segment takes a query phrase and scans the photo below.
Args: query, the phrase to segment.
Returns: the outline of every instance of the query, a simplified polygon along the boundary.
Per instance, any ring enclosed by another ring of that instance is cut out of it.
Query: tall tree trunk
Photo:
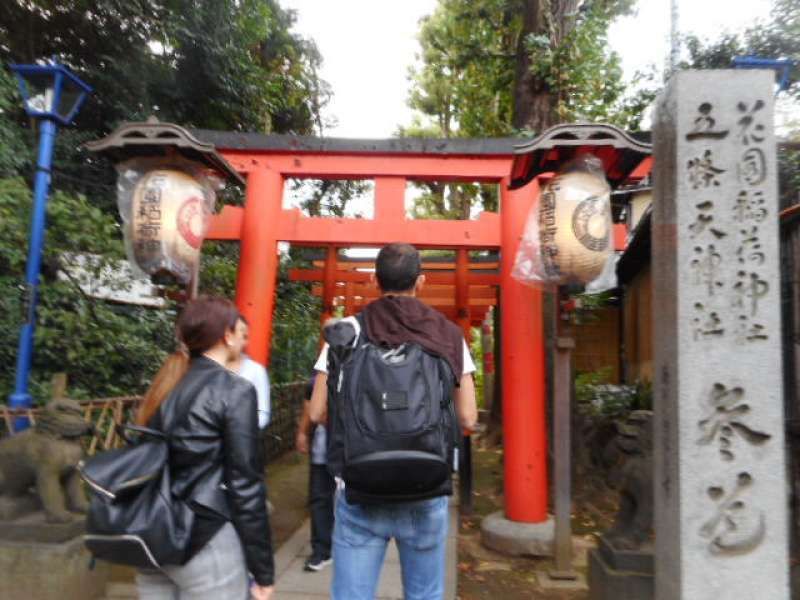
[[[530,35],[545,36],[549,39],[551,48],[557,47],[573,27],[576,13],[582,0],[521,0],[522,8],[522,28],[517,42],[515,75],[513,100],[514,104],[513,126],[518,129],[525,129],[539,133],[558,123],[558,118],[555,110],[558,98],[558,90],[552,89],[544,78],[535,75],[530,71],[536,57],[531,55],[527,42]]]
[[[517,43],[513,104],[513,124],[515,128],[541,132],[555,123],[554,101],[547,83],[534,75],[531,70],[535,58],[530,53],[527,41],[530,35],[549,35],[545,13],[546,2],[542,0],[522,0],[522,26]]]

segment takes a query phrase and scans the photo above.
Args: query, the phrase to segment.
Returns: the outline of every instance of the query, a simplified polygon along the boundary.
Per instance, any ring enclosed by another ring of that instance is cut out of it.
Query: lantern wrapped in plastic
[[[616,286],[615,259],[609,189],[600,160],[590,155],[584,155],[568,163],[560,173],[544,186],[538,200],[529,213],[512,272],[514,278],[529,285],[564,284],[584,284],[587,291],[601,291]]]
[[[188,284],[199,261],[201,247],[216,200],[216,191],[221,185],[219,179],[209,174],[204,166],[182,159],[146,159],[138,158],[118,164],[118,206],[123,221],[127,254],[132,265],[158,283],[173,283]]]

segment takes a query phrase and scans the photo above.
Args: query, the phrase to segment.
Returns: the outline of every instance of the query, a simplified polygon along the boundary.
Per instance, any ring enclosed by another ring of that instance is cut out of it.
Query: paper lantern
[[[200,250],[207,229],[209,212],[206,191],[203,185],[190,175],[182,171],[174,169],[156,169],[147,172],[140,177],[133,189],[129,224],[133,259],[137,266],[156,281],[167,281],[171,279],[186,285],[191,279],[193,271],[200,258]]]
[[[602,273],[612,250],[612,224],[610,206],[610,189],[605,179],[589,172],[576,170],[557,176],[543,188],[539,206],[539,237],[541,258],[547,278],[559,279],[561,283],[574,282],[586,284],[595,279]]]
[[[529,213],[518,249],[511,275],[520,282],[533,286],[544,285],[584,284],[587,291],[601,291],[616,286],[614,268],[613,233],[610,203],[610,191],[600,161],[590,156],[581,156],[566,165],[563,171],[545,185],[538,200]]]

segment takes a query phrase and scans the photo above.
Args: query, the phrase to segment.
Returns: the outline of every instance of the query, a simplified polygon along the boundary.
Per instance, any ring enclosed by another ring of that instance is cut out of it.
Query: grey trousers
[[[239,538],[232,524],[228,522],[189,562],[181,566],[164,566],[163,571],[153,570],[141,570],[137,573],[136,580],[140,600],[249,600],[249,587],[244,555]]]

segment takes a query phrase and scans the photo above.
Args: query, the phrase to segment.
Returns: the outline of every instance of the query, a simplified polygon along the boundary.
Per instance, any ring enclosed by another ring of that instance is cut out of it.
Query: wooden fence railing
[[[94,436],[85,438],[84,443],[87,454],[92,455],[99,451],[107,450],[121,446],[122,440],[117,431],[116,425],[128,422],[132,419],[135,408],[141,397],[137,396],[127,396],[83,401],[78,401],[84,411],[85,421],[93,423],[95,432]],[[41,411],[41,407],[29,409],[11,409],[2,404],[1,409],[4,427],[4,433],[14,433],[14,419],[19,416],[26,416],[35,424],[37,416]]]
[[[127,396],[80,401],[86,421],[94,424],[95,436],[84,438],[84,445],[88,456],[97,452],[120,447],[123,442],[117,431],[116,425],[132,422],[140,396]],[[295,436],[298,417],[304,399],[306,383],[293,383],[272,386],[271,393],[272,416],[270,424],[264,433],[265,452],[268,461],[276,458],[294,447]],[[14,433],[14,419],[19,416],[26,416],[35,424],[37,416],[41,411],[40,407],[25,410],[11,409],[4,405],[0,405],[0,437]]]
[[[305,398],[306,383],[302,382],[271,386],[271,421],[264,434],[265,454],[268,462],[282,455],[295,447],[295,436],[297,428],[298,417],[302,409]]]

